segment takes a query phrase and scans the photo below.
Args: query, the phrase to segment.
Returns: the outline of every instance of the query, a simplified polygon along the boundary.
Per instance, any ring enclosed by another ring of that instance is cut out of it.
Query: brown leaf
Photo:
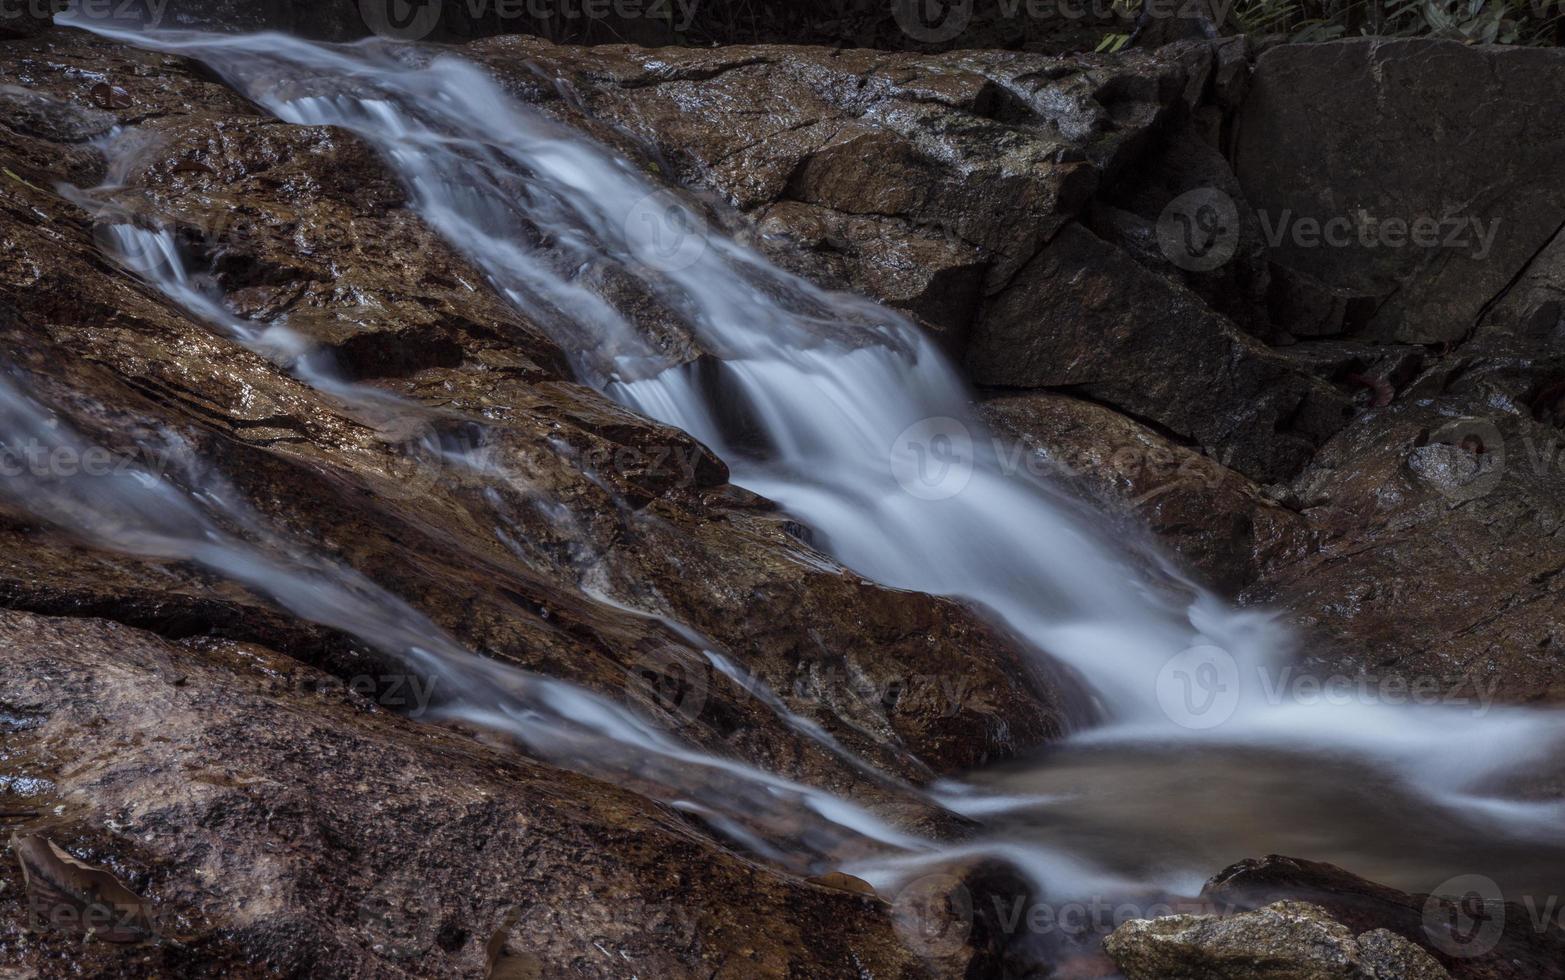
[[[868,882],[840,871],[833,871],[823,875],[811,877],[806,880],[811,883],[836,890],[872,897],[878,896],[875,890]]]
[[[12,835],[11,846],[20,860],[28,892],[30,917],[35,929],[47,927],[61,931],[92,934],[97,938],[116,943],[140,942],[155,937],[149,904],[131,891],[109,872],[84,864],[44,837]]]
[[[101,108],[107,110],[128,108],[133,102],[132,98],[124,88],[106,83],[100,83],[91,90],[92,100]]]

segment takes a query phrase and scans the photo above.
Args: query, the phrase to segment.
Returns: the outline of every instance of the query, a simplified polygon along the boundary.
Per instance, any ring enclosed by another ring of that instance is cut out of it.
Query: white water
[[[851,568],[890,585],[965,598],[985,608],[1037,649],[1074,667],[1097,694],[1105,724],[1075,737],[1077,745],[1258,745],[1357,758],[1441,804],[1518,832],[1559,834],[1560,807],[1492,797],[1489,783],[1560,750],[1565,722],[1557,712],[1312,703],[1268,698],[1265,679],[1287,658],[1287,637],[1266,615],[1229,608],[1141,557],[1122,553],[1045,486],[1002,472],[956,374],[927,340],[900,318],[860,299],[823,293],[710,228],[698,210],[650,182],[633,166],[504,94],[483,71],[452,56],[423,57],[379,43],[334,48],[275,35],[228,37],[168,32],[120,39],[202,59],[286,122],[349,127],[379,148],[410,188],[417,211],[571,353],[583,378],[644,413],[688,430],[729,462],[737,482],[775,500],[819,534],[823,547]],[[610,275],[634,277],[660,298],[717,363],[702,370],[672,363],[659,344],[603,299],[596,286]],[[1182,682],[1188,693],[1232,692],[1232,711],[1220,725],[1192,724],[1169,698]],[[1198,672],[1173,670],[1191,648],[1219,651],[1190,664],[1218,670],[1219,686],[1188,687]],[[1024,848],[1041,873],[1083,878],[1056,854]],[[948,799],[976,814],[1005,808],[956,786]],[[703,801],[716,815],[740,812],[717,801]]]
[[[243,585],[303,619],[355,637],[431,685],[435,716],[470,722],[512,736],[542,758],[657,795],[677,787],[675,805],[703,816],[746,848],[782,859],[778,844],[785,841],[809,859],[838,855],[846,843],[866,841],[899,849],[928,850],[928,845],[896,830],[851,803],[739,763],[694,750],[618,704],[579,687],[474,655],[415,609],[361,575],[281,536],[244,506],[218,475],[200,470],[185,445],[173,439],[155,456],[173,465],[174,478],[121,466],[101,475],[57,475],[45,469],[12,464],[0,470],[0,495],[101,547],[143,557],[192,562]],[[12,461],[28,458],[29,449],[85,459],[90,446],[11,378],[0,373],[0,454]],[[800,827],[798,813],[812,813],[817,819]]]

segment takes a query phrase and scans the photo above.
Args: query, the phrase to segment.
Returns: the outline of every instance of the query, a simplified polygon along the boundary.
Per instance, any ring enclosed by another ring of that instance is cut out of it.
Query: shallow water
[[[1458,874],[1481,871],[1519,890],[1556,888],[1565,855],[1565,810],[1496,787],[1565,747],[1565,714],[1494,707],[1481,712],[1372,703],[1322,704],[1269,696],[1266,681],[1291,655],[1288,635],[1265,613],[1235,608],[1193,586],[1153,552],[1127,553],[1051,486],[1001,471],[956,372],[909,323],[861,299],[823,293],[707,226],[697,212],[580,134],[511,99],[481,70],[454,57],[422,58],[380,43],[331,47],[276,35],[232,37],[171,32],[118,38],[201,59],[285,121],[346,126],[376,145],[405,182],[422,217],[486,270],[496,288],[541,318],[585,378],[622,403],[688,430],[729,462],[736,482],[776,500],[846,566],[890,585],[965,598],[1083,676],[1096,698],[1098,722],[1066,744],[940,789],[944,803],[984,821],[980,839],[941,850],[893,833],[844,801],[788,785],[784,801],[837,834],[861,832],[889,847],[856,870],[888,888],[941,862],[997,855],[1058,896],[1156,889],[1192,894],[1205,877],[1237,859],[1275,853],[1327,860],[1388,883],[1423,892]],[[715,357],[715,381],[667,361],[650,340],[592,289],[586,270],[607,268],[642,279]],[[582,768],[623,766],[616,754],[643,742],[659,760],[713,766],[583,691],[550,687],[550,724],[569,732],[579,720],[606,737],[574,748]],[[686,801],[716,827],[743,821],[767,777],[749,770],[733,773],[748,792]],[[449,715],[487,724],[518,724],[483,686],[503,681],[467,671],[472,704],[450,706]],[[432,670],[472,664],[466,651],[428,643]],[[771,858],[781,842],[736,830],[730,837]],[[750,692],[796,726],[808,725],[768,692]],[[203,293],[183,296],[197,314],[221,321]],[[158,267],[176,301],[184,273]],[[529,745],[549,747],[548,729],[529,732]],[[1220,719],[1200,705],[1223,697]]]

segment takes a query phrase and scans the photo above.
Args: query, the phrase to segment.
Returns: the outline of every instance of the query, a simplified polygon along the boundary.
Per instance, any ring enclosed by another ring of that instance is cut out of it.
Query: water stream
[[[347,127],[377,147],[408,187],[414,209],[571,354],[580,377],[627,406],[693,434],[729,463],[735,482],[780,503],[840,562],[880,583],[967,600],[1085,679],[1097,700],[1098,722],[1033,759],[933,788],[943,804],[991,826],[983,840],[941,850],[902,836],[852,804],[686,749],[623,709],[568,685],[504,671],[462,649],[411,610],[346,570],[274,562],[206,516],[222,491],[185,492],[155,483],[117,486],[96,501],[46,501],[61,488],[7,488],[38,499],[55,521],[133,553],[187,557],[250,584],[301,616],[345,630],[453,680],[472,700],[448,711],[514,728],[528,745],[590,771],[615,771],[604,759],[663,760],[728,773],[691,805],[757,852],[774,857],[781,843],[763,825],[782,802],[812,813],[826,838],[810,846],[830,853],[834,834],[864,835],[884,850],[855,868],[881,885],[978,852],[1006,857],[1052,893],[1148,888],[1187,892],[1227,861],[1277,851],[1338,862],[1400,884],[1428,889],[1447,876],[1488,868],[1527,883],[1538,854],[1565,855],[1565,806],[1509,790],[1507,780],[1558,754],[1565,741],[1565,714],[1483,705],[1397,706],[1372,697],[1300,698],[1284,689],[1291,639],[1267,613],[1234,608],[1194,586],[1156,554],[1122,549],[1051,486],[1002,467],[954,369],[911,323],[863,299],[823,292],[716,230],[699,208],[575,131],[508,96],[484,70],[453,55],[376,42],[334,47],[275,34],[99,33],[200,60],[283,121]],[[276,338],[233,316],[169,256],[139,270],[173,300],[245,343],[276,350]],[[632,279],[675,315],[703,357],[691,363],[619,310],[599,284]],[[351,397],[326,368],[286,345],[282,359],[306,383]],[[0,390],[0,405],[25,423],[37,407],[21,393]],[[811,729],[769,691],[751,691],[798,729]],[[143,230],[123,230],[121,249],[156,253]],[[1406,833],[1447,827],[1409,857]],[[550,747],[562,733],[593,746]],[[1491,842],[1487,852],[1457,846],[1472,837]],[[101,531],[104,513],[116,514],[114,534]],[[188,515],[176,534],[167,514]],[[738,670],[714,650],[719,669]]]

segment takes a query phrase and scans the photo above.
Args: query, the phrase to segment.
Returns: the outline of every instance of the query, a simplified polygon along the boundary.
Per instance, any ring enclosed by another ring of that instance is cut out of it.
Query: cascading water
[[[1469,710],[1278,700],[1267,688],[1286,652],[1286,635],[1264,614],[1234,610],[1163,570],[1155,556],[1125,555],[1047,486],[1007,472],[972,415],[960,380],[926,338],[900,318],[863,300],[822,292],[711,228],[699,213],[584,137],[509,98],[484,71],[455,57],[378,43],[331,47],[278,35],[114,34],[121,40],[201,59],[285,122],[347,127],[378,147],[407,184],[418,212],[572,353],[581,376],[630,407],[691,432],[729,462],[736,482],[773,499],[819,534],[821,546],[853,569],[890,585],[963,598],[984,607],[1039,650],[1074,667],[1097,694],[1105,721],[1057,750],[1053,763],[1163,751],[1205,760],[1211,751],[1288,751],[1291,766],[1350,759],[1364,779],[1397,781],[1412,806],[1558,843],[1561,806],[1506,798],[1493,785],[1565,743],[1565,717],[1514,709]],[[1059,856],[1064,844],[1106,860],[1114,843],[1016,832],[1012,838],[945,852],[893,856],[876,870],[883,878],[976,850],[1006,855],[1060,889],[1127,880]],[[706,359],[685,365],[609,301],[599,286],[610,279],[633,280],[675,314]],[[988,817],[1012,808],[1048,823],[1070,824],[1073,808],[1092,814],[1073,793],[998,797],[953,784],[941,798],[954,809]],[[1174,854],[1125,867],[1126,876],[1175,888],[1212,869],[1207,856]],[[1190,696],[1223,697],[1222,725],[1208,725],[1181,708]],[[1181,787],[1160,783],[1149,792],[1178,793]]]
[[[303,619],[353,636],[427,681],[436,699],[434,714],[511,735],[541,757],[607,779],[638,785],[697,815],[745,847],[779,858],[781,842],[808,861],[841,853],[848,842],[926,851],[929,845],[901,833],[849,802],[685,745],[619,705],[583,689],[472,654],[415,609],[362,576],[284,538],[242,505],[218,477],[198,470],[187,448],[175,441],[153,456],[170,464],[181,482],[140,469],[69,478],[23,467],[8,467],[0,475],[0,495],[23,504],[36,516],[72,531],[95,545],[132,555],[192,562],[250,588]],[[13,460],[26,458],[29,449],[84,457],[90,447],[10,379],[0,375],[0,453]],[[817,818],[800,825],[801,811]]]

